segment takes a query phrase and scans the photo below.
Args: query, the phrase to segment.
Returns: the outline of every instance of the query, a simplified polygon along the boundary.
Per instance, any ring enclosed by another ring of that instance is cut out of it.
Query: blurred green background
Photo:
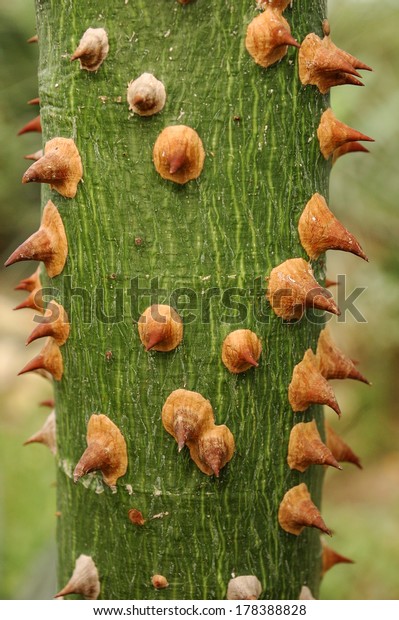
[[[367,320],[362,324],[349,319],[344,324],[335,319],[330,322],[336,341],[351,357],[360,360],[360,369],[373,383],[372,388],[350,381],[333,383],[344,416],[334,426],[363,460],[363,472],[347,464],[343,472],[327,471],[322,516],[335,533],[331,544],[335,550],[355,560],[356,564],[335,566],[324,578],[320,595],[325,599],[399,599],[399,538],[397,531],[399,520],[399,339],[398,318],[399,296],[399,214],[398,204],[399,177],[397,149],[399,136],[399,0],[329,0],[329,16],[334,42],[374,68],[373,74],[364,73],[365,88],[339,87],[332,91],[332,106],[338,119],[376,139],[369,155],[355,154],[338,160],[331,175],[330,204],[333,211],[358,238],[370,259],[369,265],[351,255],[330,252],[328,258],[328,278],[335,279],[340,274],[347,274],[346,286],[348,291],[358,287],[365,288],[356,305]],[[35,375],[16,376],[18,371],[41,347],[34,342],[26,351],[23,344],[32,327],[32,313],[26,309],[14,314],[10,309],[22,301],[23,295],[12,290],[17,280],[30,274],[32,266],[24,262],[14,269],[0,272],[0,460],[0,599],[51,598],[55,591],[55,471],[51,453],[37,444],[22,449],[22,443],[41,426],[48,411],[36,403],[52,396],[50,383]],[[39,186],[22,186],[20,180],[28,164],[21,155],[34,152],[42,146],[39,134],[27,134],[16,139],[16,132],[38,112],[25,102],[37,95],[37,45],[25,42],[35,31],[34,2],[23,0],[0,0],[0,246],[2,262],[39,224]]]

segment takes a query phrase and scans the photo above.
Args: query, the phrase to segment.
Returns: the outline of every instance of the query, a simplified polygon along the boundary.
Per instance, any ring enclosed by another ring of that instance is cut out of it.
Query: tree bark
[[[316,191],[327,197],[329,166],[321,156],[315,130],[329,100],[314,88],[299,85],[294,47],[279,64],[264,69],[255,64],[244,48],[246,27],[257,13],[254,1],[198,0],[185,6],[173,1],[115,0],[66,3],[36,0],[40,56],[39,85],[44,142],[58,135],[76,140],[85,173],[75,199],[63,198],[43,185],[42,204],[51,198],[61,214],[70,247],[63,274],[48,282],[71,318],[71,334],[62,351],[65,369],[62,380],[55,385],[57,422],[59,582],[64,586],[80,553],[90,555],[98,566],[103,599],[223,599],[231,575],[256,575],[262,584],[264,599],[296,599],[304,583],[317,595],[321,563],[319,532],[309,528],[297,537],[282,531],[276,518],[280,501],[288,488],[305,481],[316,504],[320,504],[323,467],[311,467],[305,474],[289,470],[286,459],[289,434],[294,422],[316,419],[323,437],[322,407],[314,407],[295,417],[288,403],[287,392],[293,368],[308,347],[315,348],[322,319],[311,312],[297,324],[284,324],[272,311],[265,298],[266,277],[277,264],[291,257],[307,258],[299,242],[296,224],[305,204]],[[212,403],[217,424],[227,424],[236,439],[236,453],[219,477],[204,475],[161,425],[161,409],[168,395],[178,387],[199,392]],[[73,483],[72,472],[86,446],[86,427],[92,413],[105,413],[119,427],[128,445],[129,469],[113,494],[97,473]],[[152,164],[152,149],[157,136],[168,125],[185,124],[197,130],[207,154],[201,177],[182,186],[160,178]],[[171,353],[145,352],[138,335],[137,319],[151,303],[170,303],[185,321],[183,343]],[[221,362],[221,345],[227,333],[240,328],[252,329],[263,343],[260,367],[239,375],[231,375]],[[168,97],[163,112],[147,119],[129,113],[126,98],[127,82],[148,71],[164,82]],[[86,72],[69,60],[86,28],[105,27],[111,44],[108,57],[96,73]],[[284,11],[298,42],[312,31],[320,35],[326,11],[325,0],[300,0]],[[128,509],[139,509],[147,521],[141,528],[129,523]],[[150,583],[153,573],[164,574],[170,587],[156,591]],[[314,265],[319,282],[323,277],[323,259]]]

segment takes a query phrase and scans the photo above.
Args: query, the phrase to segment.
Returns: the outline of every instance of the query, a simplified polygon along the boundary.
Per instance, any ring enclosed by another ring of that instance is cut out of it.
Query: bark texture
[[[300,245],[296,225],[305,204],[316,191],[327,197],[329,165],[319,151],[316,129],[329,100],[313,88],[299,85],[294,47],[280,63],[266,70],[256,65],[244,48],[246,28],[257,12],[254,0],[198,0],[185,6],[173,1],[118,0],[73,2],[36,0],[40,56],[39,84],[44,142],[56,136],[74,138],[83,160],[84,178],[74,199],[66,199],[43,186],[43,206],[51,196],[62,216],[70,247],[64,272],[50,283],[71,319],[71,335],[62,350],[66,372],[56,387],[58,454],[59,586],[66,584],[79,554],[90,554],[99,569],[102,599],[223,599],[231,575],[256,575],[263,585],[262,599],[296,599],[304,583],[317,595],[321,564],[319,533],[310,529],[297,537],[282,531],[277,522],[278,507],[286,489],[306,481],[314,501],[319,504],[323,470],[314,466],[304,473],[291,472],[286,462],[289,433],[294,422],[316,418],[322,434],[322,408],[314,407],[294,417],[286,393],[293,369],[310,345],[314,351],[322,319],[309,314],[297,324],[285,324],[275,316],[265,300],[266,276],[280,262],[296,256],[307,257]],[[161,409],[168,395],[178,387],[196,391],[211,401],[217,424],[226,424],[234,434],[237,451],[218,479],[204,475],[161,425]],[[97,473],[73,484],[72,472],[86,446],[86,426],[91,413],[104,413],[118,425],[128,444],[129,469],[113,494]],[[198,131],[206,151],[205,167],[199,179],[181,187],[159,177],[152,164],[152,147],[163,127],[183,123]],[[145,352],[136,329],[139,314],[152,303],[170,303],[186,321],[182,345],[170,353]],[[238,328],[252,329],[264,344],[259,368],[232,376],[221,363],[221,345],[227,333]],[[126,97],[127,82],[148,71],[164,82],[167,93],[166,107],[157,115],[146,119],[129,113]],[[96,73],[86,72],[69,60],[86,28],[103,27],[109,33],[109,56]],[[326,15],[325,0],[300,0],[284,13],[298,42],[312,30],[321,36],[321,24]],[[140,509],[147,523],[136,527],[127,519],[130,508]],[[167,589],[154,590],[151,575],[163,574],[170,584]],[[322,261],[315,265],[316,276],[322,277]]]

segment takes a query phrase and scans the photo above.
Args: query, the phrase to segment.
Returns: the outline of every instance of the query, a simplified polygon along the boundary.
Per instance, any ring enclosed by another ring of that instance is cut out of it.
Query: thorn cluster
[[[165,430],[175,438],[178,444],[179,452],[186,444],[190,451],[190,455],[200,470],[205,474],[219,476],[220,471],[231,459],[235,450],[235,444],[233,435],[225,425],[215,425],[214,415],[211,403],[198,393],[182,389],[178,389],[171,393],[165,402],[162,411],[162,420]]]
[[[353,56],[334,45],[331,39],[329,26],[326,19],[323,25],[325,38],[321,39],[314,33],[308,34],[302,43],[298,54],[299,72],[299,77],[303,85],[311,84],[317,86],[320,92],[323,94],[327,93],[331,87],[341,85],[350,84],[360,86],[364,84],[357,78],[361,77],[356,69],[371,71],[371,68],[363,63]]]

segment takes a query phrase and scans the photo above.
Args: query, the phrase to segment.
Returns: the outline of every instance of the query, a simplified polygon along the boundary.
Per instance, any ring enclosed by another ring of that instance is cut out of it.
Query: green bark
[[[92,556],[100,572],[102,599],[224,599],[231,573],[257,575],[264,588],[262,599],[296,599],[304,583],[317,595],[320,572],[319,532],[310,529],[296,538],[278,526],[277,511],[286,489],[305,481],[315,502],[319,504],[323,470],[313,466],[305,473],[291,472],[286,462],[289,432],[294,422],[317,418],[322,433],[322,409],[317,406],[294,418],[286,395],[293,368],[308,347],[316,348],[320,317],[287,325],[275,316],[265,300],[266,277],[274,266],[291,257],[306,256],[299,243],[296,225],[302,209],[315,191],[327,196],[329,168],[320,154],[315,130],[328,101],[314,88],[299,85],[296,63],[297,51],[292,47],[283,61],[266,70],[254,64],[244,47],[246,27],[256,13],[254,1],[199,0],[184,7],[174,1],[108,0],[67,3],[56,0],[36,0],[40,55],[39,85],[44,142],[56,136],[74,137],[82,158],[85,174],[75,199],[69,201],[43,186],[43,205],[51,197],[61,213],[69,243],[68,261],[62,274],[51,282],[71,319],[71,336],[62,349],[66,372],[56,387],[57,433],[58,438],[59,582],[65,585],[81,552]],[[172,391],[181,387],[199,392],[211,401],[218,424],[226,423],[235,436],[237,451],[218,479],[204,475],[163,429],[160,416],[163,403]],[[105,413],[118,425],[128,444],[129,465],[127,475],[119,481],[116,494],[103,487],[99,473],[73,484],[72,472],[86,446],[86,426],[91,413]],[[160,178],[152,164],[152,146],[163,127],[183,123],[197,130],[206,150],[205,168],[199,179],[181,187]],[[186,320],[183,344],[169,354],[145,352],[138,337],[137,318],[150,303],[171,303]],[[229,374],[220,359],[221,343],[230,330],[251,328],[264,343],[260,366],[238,377]],[[146,70],[164,82],[168,100],[162,113],[147,119],[128,114],[126,84]],[[109,34],[110,54],[97,73],[82,71],[69,58],[87,27],[104,27]],[[320,33],[325,13],[325,0],[300,0],[284,12],[298,41],[310,31]],[[142,528],[131,525],[126,513],[134,506],[148,519]],[[156,592],[149,581],[153,573],[165,574],[171,587]],[[226,290],[237,294],[241,313],[226,309]],[[315,266],[320,281],[323,265]]]

